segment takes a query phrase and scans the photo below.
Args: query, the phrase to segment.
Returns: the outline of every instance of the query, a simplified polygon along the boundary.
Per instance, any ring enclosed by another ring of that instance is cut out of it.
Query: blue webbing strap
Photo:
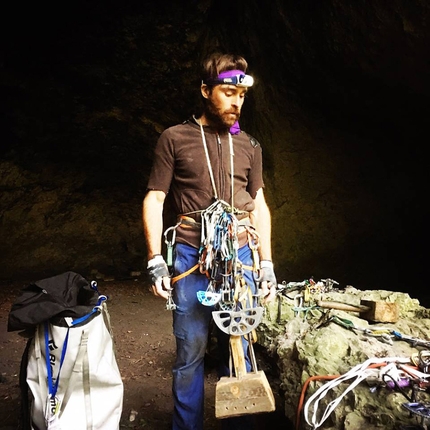
[[[74,326],[79,324],[85,321],[89,318],[95,313],[101,310],[100,309],[100,308],[103,301],[107,300],[107,297],[104,295],[100,295],[97,303],[94,307],[91,312],[83,316],[72,321],[71,326]]]
[[[45,321],[45,350],[47,371],[49,395],[54,398],[58,389],[61,368],[64,361],[65,356],[67,348],[69,332],[69,327],[63,344],[60,362],[58,373],[55,383],[55,385],[53,385],[52,375],[52,371],[50,363],[49,337],[49,325],[48,321]]]

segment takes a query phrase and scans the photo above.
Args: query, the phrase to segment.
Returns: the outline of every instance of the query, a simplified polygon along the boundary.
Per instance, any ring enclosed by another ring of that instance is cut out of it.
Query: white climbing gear
[[[344,374],[339,377],[332,380],[321,386],[306,402],[304,408],[304,416],[307,423],[309,425],[314,429],[318,429],[327,419],[348,392],[354,389],[357,385],[368,377],[373,374],[374,371],[371,366],[380,364],[381,365],[392,362],[403,363],[409,362],[409,359],[405,359],[404,357],[384,357],[382,358],[370,358],[363,363],[354,367]],[[351,381],[345,390],[336,398],[328,403],[321,416],[318,418],[318,407],[320,402],[328,393],[328,392],[346,381]],[[314,410],[310,415],[310,409]]]

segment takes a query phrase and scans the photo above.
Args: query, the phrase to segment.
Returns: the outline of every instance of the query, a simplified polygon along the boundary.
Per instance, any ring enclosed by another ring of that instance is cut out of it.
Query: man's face
[[[205,85],[202,86],[202,94],[207,100],[205,111],[206,118],[217,127],[230,128],[235,122],[239,120],[241,110],[247,90],[247,88],[239,87],[234,85],[222,84],[210,88]]]

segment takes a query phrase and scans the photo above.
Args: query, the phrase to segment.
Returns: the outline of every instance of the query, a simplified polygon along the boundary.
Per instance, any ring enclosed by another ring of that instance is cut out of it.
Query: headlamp
[[[216,79],[210,79],[203,82],[209,85],[220,85],[224,84],[229,85],[235,85],[239,87],[252,87],[254,80],[252,76],[241,73],[236,75],[225,77],[220,77],[220,76]]]
[[[252,86],[254,81],[252,77],[249,75],[243,74],[239,74],[231,77],[219,78],[218,77],[218,81],[220,81],[224,84],[237,85],[235,86],[244,87],[250,87]]]

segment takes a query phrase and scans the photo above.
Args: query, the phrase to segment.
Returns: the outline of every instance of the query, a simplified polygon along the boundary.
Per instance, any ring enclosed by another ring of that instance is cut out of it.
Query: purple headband
[[[245,75],[245,72],[241,70],[229,70],[224,72],[223,72],[218,75],[218,79],[230,78],[239,75]]]
[[[219,74],[217,78],[210,78],[203,80],[203,83],[211,86],[224,84],[231,85],[235,85],[239,87],[243,87],[247,88],[252,86],[254,82],[253,78],[249,75],[246,75],[244,71],[238,70],[229,70],[223,72]]]
[[[231,78],[239,76],[246,76],[244,71],[238,70],[229,70],[219,74],[217,79],[220,80],[227,78]],[[236,121],[230,128],[230,132],[232,135],[236,135],[240,133],[240,126],[238,121]]]

